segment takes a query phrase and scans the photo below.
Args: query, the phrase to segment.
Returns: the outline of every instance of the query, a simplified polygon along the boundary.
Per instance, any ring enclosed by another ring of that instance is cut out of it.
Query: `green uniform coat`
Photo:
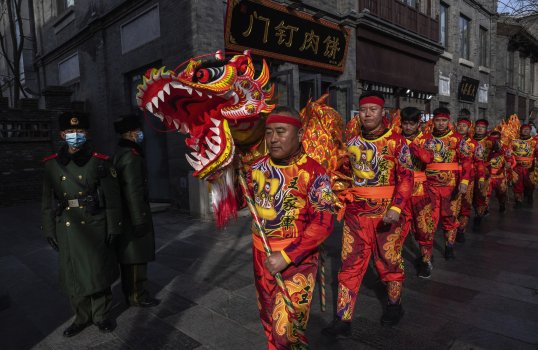
[[[114,165],[117,170],[122,195],[123,213],[123,234],[118,242],[118,259],[121,264],[137,264],[144,263],[155,260],[155,243],[153,223],[148,196],[148,188],[147,175],[142,150],[139,145],[123,138],[119,143],[119,148],[114,157]],[[143,225],[145,232],[142,237],[138,237],[133,234],[135,225]]]
[[[69,296],[87,296],[108,288],[118,278],[119,272],[114,247],[106,244],[107,235],[121,235],[122,218],[121,213],[121,197],[116,172],[107,156],[92,152],[87,145],[74,155],[69,155],[65,145],[59,153],[46,158],[42,202],[42,227],[46,237],[51,237],[57,240],[59,249],[60,284]],[[66,208],[60,211],[56,211],[57,201],[86,197],[96,183],[99,190],[103,207],[94,215],[87,212],[87,206]]]

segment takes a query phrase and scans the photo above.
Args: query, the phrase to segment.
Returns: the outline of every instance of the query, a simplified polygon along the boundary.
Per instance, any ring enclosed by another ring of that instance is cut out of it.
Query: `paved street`
[[[118,285],[114,286],[114,312],[118,325],[114,333],[103,335],[91,326],[72,339],[62,338],[62,330],[70,324],[72,315],[67,298],[59,289],[56,254],[43,239],[39,227],[39,207],[33,206],[0,209],[0,281],[0,349],[145,349],[265,349],[266,345],[257,312],[251,267],[251,254],[248,217],[242,217],[222,232],[215,231],[213,223],[196,220],[172,211],[155,214],[158,260],[150,265],[150,289],[162,301],[158,307],[151,309],[125,308]],[[404,251],[407,279],[404,285],[403,303],[406,313],[398,327],[386,328],[379,326],[385,288],[370,267],[361,289],[353,325],[353,338],[333,343],[324,338],[319,332],[332,318],[336,286],[335,279],[339,263],[340,226],[327,243],[329,257],[327,265],[328,275],[327,312],[320,312],[317,290],[308,331],[313,349],[538,349],[538,203],[533,209],[529,207],[499,215],[495,205],[479,232],[468,232],[466,244],[457,246],[457,261],[447,262],[441,256],[443,242],[440,233],[436,237],[434,270],[431,280],[420,280],[413,265],[419,249],[411,238],[407,240]]]

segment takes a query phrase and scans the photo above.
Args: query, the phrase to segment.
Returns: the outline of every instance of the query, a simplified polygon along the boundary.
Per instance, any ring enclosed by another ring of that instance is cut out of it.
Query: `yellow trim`
[[[460,183],[467,185],[469,184],[469,180],[464,179],[460,181],[462,182]]]
[[[401,209],[395,206],[391,206],[389,209],[389,210],[393,210],[397,212],[399,214],[401,213]]]
[[[281,250],[280,252],[282,256],[287,263],[287,264],[291,264],[292,262],[292,261],[284,250]]]
[[[385,133],[379,137],[375,139],[366,139],[361,135],[358,137],[364,141],[369,142],[374,142],[386,137],[389,137],[392,133],[393,132],[392,128],[388,128],[390,129]]]
[[[479,182],[483,182],[486,180],[483,178],[479,178],[478,182],[479,180]]]

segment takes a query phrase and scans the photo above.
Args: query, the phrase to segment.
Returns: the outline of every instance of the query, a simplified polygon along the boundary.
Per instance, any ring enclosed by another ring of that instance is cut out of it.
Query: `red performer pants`
[[[524,194],[532,197],[534,190],[534,185],[530,177],[533,176],[533,168],[525,168],[519,165],[515,167],[515,172],[517,173],[518,177],[517,181],[513,184],[513,190],[515,197],[516,201],[520,202],[524,200],[523,199]]]
[[[375,267],[382,281],[387,282],[387,290],[389,302],[395,303],[399,302],[404,276],[404,263],[401,255],[402,245],[401,233],[404,220],[402,215],[398,223],[390,225],[385,225],[381,218],[360,216],[354,206],[347,206],[345,215],[342,242],[342,265],[338,275],[339,283],[337,305],[337,315],[343,320],[348,321],[352,319],[357,296],[362,280],[367,269],[370,258],[373,254]]]
[[[402,230],[402,245],[410,231],[413,231],[415,239],[418,243],[420,248],[422,259],[425,263],[431,260],[433,245],[433,241],[436,228],[433,219],[433,214],[435,202],[435,198],[431,190],[425,188],[426,194],[419,196],[412,196],[402,213],[405,220]]]
[[[490,177],[490,182],[488,190],[488,197],[492,197],[491,196],[494,190],[496,194],[496,197],[500,205],[505,205],[507,200],[507,190],[508,186],[507,184],[507,180],[505,176],[497,177],[494,176],[496,175],[492,175],[491,179]]]
[[[286,308],[282,294],[279,289],[274,278],[267,270],[264,263],[266,257],[266,253],[253,247],[253,256],[255,283],[259,312],[264,331],[268,339],[268,349],[291,349],[299,343]],[[297,318],[305,330],[309,317],[310,307],[314,291],[318,265],[319,252],[306,257],[298,266],[291,264],[281,273],[292,302]]]
[[[464,233],[470,218],[471,213],[473,204],[473,200],[475,188],[475,181],[470,181],[468,185],[467,191],[465,195],[461,196],[461,206],[458,218],[459,226],[457,230]]]
[[[475,214],[480,217],[484,216],[488,208],[489,198],[488,193],[489,183],[490,181],[488,177],[484,182],[481,190],[478,178],[475,182],[475,186],[473,201],[473,206],[475,210]]]
[[[457,192],[459,188],[452,186],[431,186],[436,198],[435,207],[433,214],[433,219],[436,228],[440,220],[445,233],[446,245],[452,246],[455,240],[456,232],[459,226],[457,218],[458,217],[461,205],[461,195]]]

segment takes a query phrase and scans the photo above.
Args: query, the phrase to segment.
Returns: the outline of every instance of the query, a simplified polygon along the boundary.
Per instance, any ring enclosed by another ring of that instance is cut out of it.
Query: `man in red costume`
[[[301,144],[303,130],[298,113],[289,107],[277,107],[266,120],[265,139],[270,153],[254,162],[249,173],[249,184],[253,192],[256,210],[266,234],[273,253],[270,257],[266,257],[262,241],[253,225],[253,256],[255,280],[260,316],[268,342],[268,349],[290,349],[299,343],[281,293],[273,277],[276,273],[281,272],[298,320],[304,330],[307,325],[317,272],[319,255],[318,246],[332,233],[334,218],[334,203],[330,180],[324,168],[304,153]]]
[[[525,124],[520,127],[520,136],[518,139],[512,140],[511,149],[517,163],[515,169],[518,176],[517,180],[513,186],[513,190],[515,197],[515,208],[521,208],[524,196],[531,205],[533,201],[534,184],[532,176],[533,176],[535,159],[537,156],[537,147],[538,139],[532,138],[530,134],[531,128],[529,124]]]
[[[422,133],[419,129],[421,116],[421,111],[414,107],[406,107],[400,111],[402,133],[410,149],[412,162],[412,168],[414,179],[414,184],[412,196],[405,207],[403,213],[405,220],[405,224],[402,230],[403,242],[411,229],[414,233],[414,236],[420,247],[421,257],[418,276],[422,278],[429,278],[433,267],[431,261],[435,229],[432,217],[435,202],[435,198],[426,179],[425,166],[433,161],[433,152],[424,148],[424,140],[422,137]]]
[[[461,135],[454,132],[449,128],[450,112],[447,108],[441,107],[433,110],[433,129],[432,134],[423,136],[426,147],[434,152],[434,161],[426,166],[427,179],[436,197],[436,203],[433,217],[436,228],[440,219],[445,235],[446,244],[445,249],[445,259],[449,260],[454,259],[454,245],[458,224],[457,218],[461,204],[461,197],[466,193],[471,177],[472,164],[471,159],[472,155],[469,147]]]
[[[492,141],[488,136],[487,129],[490,123],[485,119],[480,119],[475,122],[475,132],[473,138],[480,145],[481,157],[483,161],[484,173],[483,179],[475,179],[475,189],[473,199],[473,206],[475,210],[475,216],[473,224],[473,228],[477,229],[480,226],[482,219],[487,212],[488,208],[489,200],[488,194],[489,190],[490,175],[489,154],[492,148]]]
[[[473,164],[470,177],[469,185],[466,192],[462,197],[461,202],[461,207],[458,218],[459,225],[456,237],[456,242],[465,243],[465,232],[471,213],[473,202],[473,195],[474,191],[479,191],[483,188],[485,179],[484,168],[484,159],[482,147],[478,142],[469,136],[469,131],[472,123],[468,117],[459,117],[456,126],[457,132],[465,141],[467,143]]]
[[[503,145],[500,140],[502,134],[498,131],[494,131],[489,135],[493,142],[492,149],[489,155],[489,160],[491,172],[490,177],[490,182],[488,192],[488,198],[490,198],[494,190],[496,192],[496,196],[499,203],[499,212],[503,213],[506,208],[508,181],[508,176],[507,171],[511,171],[516,166],[516,162],[511,150],[511,149]]]
[[[375,266],[381,279],[387,285],[388,303],[381,319],[382,324],[392,325],[398,323],[403,313],[400,299],[404,277],[404,266],[401,254],[402,246],[402,229],[405,219],[400,215],[413,191],[413,178],[411,156],[405,138],[396,133],[383,122],[384,100],[381,94],[366,92],[359,98],[359,114],[361,130],[354,132],[346,142],[349,155],[352,183],[352,187],[340,193],[339,197],[345,205],[339,216],[344,215],[344,223],[341,254],[342,265],[338,275],[338,293],[336,318],[322,333],[330,337],[349,336],[357,295],[370,259],[373,255]]]

